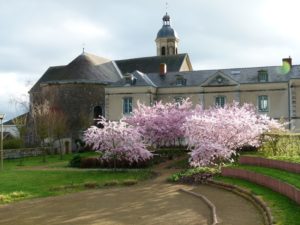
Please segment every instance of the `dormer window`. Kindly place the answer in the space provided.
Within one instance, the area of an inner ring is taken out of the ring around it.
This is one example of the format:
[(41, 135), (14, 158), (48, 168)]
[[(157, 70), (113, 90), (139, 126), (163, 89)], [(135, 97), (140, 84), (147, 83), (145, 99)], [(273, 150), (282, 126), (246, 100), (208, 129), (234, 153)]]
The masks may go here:
[(186, 81), (186, 79), (179, 75), (179, 76), (176, 77), (176, 86), (185, 86), (186, 84), (187, 79)]
[(137, 81), (136, 77), (135, 77), (131, 74), (127, 74), (124, 76), (125, 80), (125, 85), (128, 86), (135, 85), (136, 83), (136, 79)]
[(268, 72), (265, 70), (261, 70), (259, 71), (258, 72), (258, 81), (261, 82), (268, 82)]

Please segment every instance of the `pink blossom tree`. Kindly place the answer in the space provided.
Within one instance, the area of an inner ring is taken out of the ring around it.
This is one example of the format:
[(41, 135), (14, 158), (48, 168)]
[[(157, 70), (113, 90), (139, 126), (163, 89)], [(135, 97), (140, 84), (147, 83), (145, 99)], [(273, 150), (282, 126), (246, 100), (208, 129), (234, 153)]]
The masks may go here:
[(118, 122), (110, 121), (106, 121), (103, 117), (99, 122), (103, 128), (99, 128), (95, 126), (93, 126), (86, 130), (84, 134), (84, 139), (87, 145), (93, 146), (93, 149), (103, 154), (102, 157), (103, 159), (112, 160), (114, 161), (114, 168), (116, 168), (116, 160), (124, 160), (129, 162), (129, 163), (145, 161), (151, 158), (152, 154), (148, 151), (145, 144), (142, 139), (141, 135), (135, 127), (130, 126), (122, 120)]
[(184, 137), (184, 132), (181, 128), (185, 121), (187, 117), (193, 113), (192, 107), (192, 103), (188, 99), (184, 99), (180, 104), (176, 102), (163, 104), (162, 102), (158, 102), (153, 106), (147, 106), (143, 104), (138, 103), (138, 107), (133, 111), (132, 115), (124, 119), (127, 123), (137, 128), (143, 137), (145, 141), (151, 145), (162, 146), (176, 145), (174, 144), (178, 141), (180, 144), (180, 140)]
[(209, 109), (193, 115), (187, 118), (183, 128), (189, 147), (192, 151), (191, 153), (190, 164), (193, 166), (204, 166), (232, 159), (232, 157), (236, 152), (236, 150), (246, 145), (259, 146), (261, 134), (272, 129), (283, 129), (282, 125), (265, 115), (260, 115), (256, 113), (255, 107), (249, 104), (244, 104), (243, 106), (239, 106), (237, 102), (230, 105), (226, 105), (224, 108), (218, 107)]

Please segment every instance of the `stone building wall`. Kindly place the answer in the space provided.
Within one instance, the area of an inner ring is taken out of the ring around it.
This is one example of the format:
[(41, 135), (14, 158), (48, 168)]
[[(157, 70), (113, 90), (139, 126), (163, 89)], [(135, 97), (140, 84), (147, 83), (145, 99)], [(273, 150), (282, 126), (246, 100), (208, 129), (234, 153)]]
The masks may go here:
[(94, 124), (94, 110), (96, 106), (100, 106), (102, 109), (102, 114), (105, 115), (105, 101), (104, 84), (74, 83), (67, 83), (65, 84), (50, 84), (41, 86), (39, 92), (31, 93), (31, 102), (34, 104), (40, 104), (46, 100), (48, 100), (51, 107), (63, 113), (67, 118), (67, 122), (69, 130), (67, 137), (71, 137), (74, 139), (78, 138), (79, 134), (79, 131), (84, 130), (93, 124)]

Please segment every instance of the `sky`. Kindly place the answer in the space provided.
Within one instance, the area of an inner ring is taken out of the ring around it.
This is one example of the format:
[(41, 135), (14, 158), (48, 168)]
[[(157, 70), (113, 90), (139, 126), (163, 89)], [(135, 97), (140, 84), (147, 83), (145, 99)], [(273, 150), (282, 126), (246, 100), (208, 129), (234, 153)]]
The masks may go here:
[(145, 1), (137, 0), (46, 0), (0, 0), (0, 113), (6, 113), (6, 120), (22, 113), (22, 109), (16, 106), (14, 102), (26, 99), (28, 91), (50, 66), (65, 65), (82, 53), (82, 47), (87, 52), (110, 59), (121, 59), (150, 56), (156, 55), (155, 37), (162, 24), (162, 17), (167, 11), (171, 18), (171, 25), (177, 32), (180, 38), (179, 53), (188, 53), (190, 57), (194, 70), (232, 68), (281, 65), (282, 58), (291, 56), (294, 64), (300, 64), (300, 31), (299, 27), (300, 15), (300, 1), (294, 0), (189, 0), (170, 0), (166, 10), (166, 1), (158, 0)]

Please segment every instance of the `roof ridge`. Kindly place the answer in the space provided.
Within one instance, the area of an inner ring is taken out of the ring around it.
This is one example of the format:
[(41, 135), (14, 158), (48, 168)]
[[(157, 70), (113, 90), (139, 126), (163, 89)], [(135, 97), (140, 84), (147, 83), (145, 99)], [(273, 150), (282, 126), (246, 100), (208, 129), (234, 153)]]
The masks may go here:
[(173, 55), (157, 56), (149, 56), (145, 57), (129, 58), (125, 59), (115, 60), (113, 61), (121, 61), (132, 60), (143, 59), (154, 58), (158, 58), (171, 57), (184, 56), (189, 54), (187, 53), (179, 53), (181, 54)]
[[(282, 67), (282, 65), (277, 65), (269, 66), (265, 65), (267, 66), (255, 66), (243, 67), (232, 68), (234, 67), (224, 68), (208, 69), (193, 70), (196, 71), (207, 71), (222, 70), (232, 70), (247, 69), (263, 68), (264, 68), (268, 67), (266, 68)], [(300, 66), (300, 64), (296, 64), (292, 65), (292, 67), (295, 66)]]

